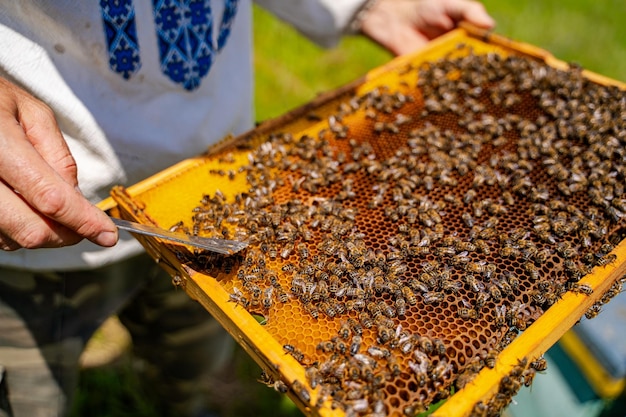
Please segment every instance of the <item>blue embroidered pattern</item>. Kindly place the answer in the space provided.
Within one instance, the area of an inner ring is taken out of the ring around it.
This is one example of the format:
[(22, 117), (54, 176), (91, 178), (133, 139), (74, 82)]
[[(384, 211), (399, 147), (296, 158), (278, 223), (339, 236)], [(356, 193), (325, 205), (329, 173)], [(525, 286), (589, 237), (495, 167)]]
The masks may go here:
[(101, 11), (109, 57), (109, 65), (112, 70), (122, 75), (123, 78), (129, 79), (133, 73), (137, 72), (141, 66), (137, 38), (134, 9), (132, 4), (132, 0), (100, 0)]
[[(196, 89), (200, 84), (201, 80), (210, 70), (216, 53), (222, 50), (230, 34), (232, 24), (237, 11), (238, 0), (224, 0), (225, 6), (218, 33), (217, 44), (213, 43), (213, 17), (209, 0), (152, 0), (157, 36), (161, 71), (173, 81), (189, 91)], [(131, 0), (100, 0), (100, 4), (109, 56), (109, 64), (112, 70), (122, 75), (123, 78), (128, 79), (141, 68), (137, 38), (134, 7)]]
[(185, 89), (190, 91), (198, 87), (202, 78), (208, 73), (213, 62), (215, 54), (223, 48), (229, 35), (233, 19), (236, 13), (238, 0), (225, 0), (225, 8), (220, 25), (217, 46), (213, 41), (213, 19), (209, 0), (153, 0), (154, 13), (162, 72), (175, 82), (182, 85)]

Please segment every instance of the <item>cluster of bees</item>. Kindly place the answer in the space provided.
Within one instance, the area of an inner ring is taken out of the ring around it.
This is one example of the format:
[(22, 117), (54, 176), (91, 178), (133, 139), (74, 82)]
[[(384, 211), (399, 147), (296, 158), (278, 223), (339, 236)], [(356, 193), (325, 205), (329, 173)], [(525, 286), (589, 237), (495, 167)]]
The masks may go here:
[[(249, 154), (249, 163), (228, 177), (245, 174), (249, 188), (229, 200), (220, 192), (205, 196), (192, 215), (192, 225), (178, 224), (173, 228), (194, 234), (250, 241), (249, 249), (233, 262), (201, 254), (200, 270), (226, 265), (231, 279), (224, 281), (233, 303), (267, 318), (270, 332), (275, 310), (296, 304), (301, 336), (293, 340), (282, 339), (286, 351), (306, 368), (307, 385), (299, 381), (291, 387), (305, 404), (312, 400), (307, 387), (320, 389), (319, 405), (327, 401), (351, 415), (417, 414), (436, 400), (447, 397), (453, 385), (461, 389), (484, 366), (493, 367), (498, 353), (567, 291), (589, 294), (594, 290), (578, 281), (592, 269), (614, 262), (613, 246), (623, 239), (626, 210), (626, 94), (617, 88), (588, 82), (577, 65), (564, 72), (518, 55), (478, 54), (461, 45), (445, 59), (399, 70), (398, 77), (417, 72), (417, 87), (400, 82), (397, 92), (383, 86), (340, 103), (335, 113), (304, 134), (275, 133)], [(515, 387), (530, 383), (535, 371), (543, 369), (541, 360), (524, 361), (507, 380)], [(497, 414), (517, 390), (502, 389), (496, 402), (476, 407), (476, 414)], [(305, 345), (308, 321), (326, 321), (329, 337)], [(601, 301), (586, 314), (592, 318), (622, 288), (619, 280)], [(481, 342), (466, 336), (471, 330)]]

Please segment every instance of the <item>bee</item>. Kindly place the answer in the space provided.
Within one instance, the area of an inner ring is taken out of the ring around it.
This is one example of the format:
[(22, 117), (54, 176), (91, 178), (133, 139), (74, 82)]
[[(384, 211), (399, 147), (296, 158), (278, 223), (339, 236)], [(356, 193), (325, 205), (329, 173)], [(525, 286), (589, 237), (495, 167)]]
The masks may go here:
[[(381, 312), (386, 316), (390, 318), (392, 318), (396, 316), (396, 311), (392, 306), (388, 305), (385, 301), (381, 300), (378, 304), (378, 307)], [(376, 318), (375, 314), (373, 318)]]
[(455, 243), (455, 247), (458, 252), (474, 252), (477, 250), (477, 246), (474, 243), (466, 241), (456, 240)]
[(495, 302), (499, 302), (502, 298), (502, 294), (498, 286), (494, 285), (490, 285), (489, 288), (489, 293), (491, 297)]
[(501, 327), (505, 325), (506, 325), (506, 306), (507, 305), (504, 304), (497, 306), (495, 308), (495, 322), (497, 326)]
[(336, 315), (341, 315), (345, 313), (346, 309), (346, 307), (344, 303), (336, 301), (335, 301), (331, 303), (336, 313)]
[(451, 372), (453, 368), (452, 364), (448, 363), (446, 359), (442, 358), (433, 368), (430, 374), (431, 378), (436, 381), (444, 378), (447, 374)]
[(521, 251), (518, 249), (508, 244), (503, 246), (498, 251), (500, 256), (504, 258), (513, 258), (511, 259), (519, 258), (521, 255)]
[(356, 355), (359, 351), (361, 347), (362, 341), (362, 337), (358, 335), (354, 335), (356, 336), (353, 336), (349, 351), (352, 356)]
[(333, 305), (329, 302), (319, 302), (319, 307), (324, 314), (330, 318), (334, 318), (337, 314), (337, 313)]
[(445, 256), (452, 256), (456, 254), (456, 251), (454, 247), (449, 246), (441, 246), (443, 247), (439, 247), (435, 248), (434, 253), (435, 255), (440, 257)]
[(434, 351), (440, 356), (444, 356), (446, 353), (446, 349), (445, 344), (441, 339), (437, 338), (436, 337), (433, 341), (434, 347)]
[(264, 308), (266, 309), (270, 309), (272, 307), (273, 303), (273, 293), (274, 287), (270, 286), (263, 291), (263, 299), (262, 303)]
[(397, 360), (396, 356), (390, 355), (387, 358), (387, 365), (388, 367), (392, 377), (396, 377), (400, 375), (401, 371), (400, 365), (398, 360)]
[(463, 201), (466, 204), (470, 204), (475, 198), (477, 194), (476, 190), (470, 189), (464, 194)]
[(363, 330), (361, 324), (354, 319), (353, 318), (349, 318), (347, 322), (354, 334), (361, 336), (363, 334)]
[(186, 282), (185, 281), (180, 275), (176, 274), (172, 277), (171, 283), (172, 281), (172, 285), (173, 285), (178, 288), (179, 287), (183, 288), (186, 286)]
[(534, 369), (539, 372), (542, 372), (546, 370), (548, 365), (546, 359), (542, 356), (535, 360), (530, 363), (530, 367)]
[(398, 316), (400, 317), (404, 317), (406, 313), (406, 301), (404, 298), (400, 297), (396, 298), (395, 305), (395, 310)]
[(426, 246), (411, 246), (409, 250), (409, 254), (412, 256), (422, 256), (427, 255), (431, 253), (430, 247)]
[(423, 300), (424, 304), (438, 304), (443, 301), (445, 300), (445, 296), (446, 296), (444, 292), (436, 291), (429, 291), (423, 295)]
[(614, 245), (610, 243), (607, 242), (607, 243), (602, 244), (600, 248), (599, 253), (605, 255), (612, 251), (614, 249)]
[(515, 205), (515, 200), (512, 194), (508, 191), (504, 191), (502, 194), (502, 198), (506, 205), (512, 206)]
[(411, 288), (408, 286), (403, 286), (402, 289), (402, 294), (403, 296), (406, 300), (412, 306), (417, 304), (417, 299)]
[(320, 350), (325, 353), (330, 353), (334, 352), (335, 348), (335, 343), (329, 340), (327, 341), (323, 341), (318, 343), (316, 347), (317, 350)]
[(498, 345), (499, 349), (503, 349), (507, 346), (511, 344), (514, 339), (516, 338), (519, 331), (517, 329), (513, 328), (506, 333), (504, 335), (502, 339)]
[(457, 266), (466, 264), (470, 262), (470, 258), (467, 255), (467, 251), (464, 251), (451, 257), (449, 261), (450, 265)]
[(405, 256), (403, 255), (401, 251), (395, 251), (387, 254), (386, 259), (387, 262), (391, 262), (393, 261), (400, 260), (404, 259)]
[(608, 303), (612, 298), (616, 296), (620, 293), (622, 292), (622, 282), (620, 281), (616, 281), (603, 296), (600, 301), (604, 304)]
[(179, 221), (179, 222), (170, 227), (169, 230), (171, 232), (181, 232), (187, 234), (189, 234), (189, 229), (185, 226), (183, 221)]
[(408, 364), (410, 369), (412, 370), (416, 377), (419, 387), (425, 386), (428, 378), (428, 370), (426, 362), (420, 362), (416, 363), (410, 360), (409, 359)]
[(269, 387), (271, 387), (276, 391), (283, 394), (288, 391), (288, 387), (283, 381), (279, 380), (274, 381), (272, 377), (264, 371), (263, 371), (259, 380), (258, 381), (264, 384)]
[(563, 242), (559, 244), (558, 244), (556, 248), (556, 250), (563, 258), (568, 259), (573, 258), (578, 255), (578, 251), (567, 242)]
[(358, 299), (348, 300), (345, 302), (346, 310), (349, 311), (363, 310), (366, 306), (366, 304), (365, 300), (361, 298), (356, 298)]
[(310, 394), (303, 384), (299, 381), (295, 380), (292, 385), (292, 389), (297, 396), (301, 400), (306, 404), (310, 403), (311, 399)]
[(475, 303), (474, 308), (478, 311), (482, 310), (482, 309), (490, 297), (489, 293), (485, 292), (480, 292), (477, 297)]
[(465, 274), (464, 279), (465, 282), (468, 286), (473, 292), (478, 293), (482, 292), (485, 288), (484, 284), (480, 281), (476, 279), (476, 277), (471, 273), (467, 273), (469, 274)]
[(460, 290), (463, 288), (463, 284), (459, 281), (453, 281), (445, 279), (443, 280), (442, 280), (440, 285), (442, 290), (445, 292), (450, 293), (456, 294)]
[(466, 226), (470, 228), (474, 226), (475, 224), (475, 222), (473, 216), (468, 212), (463, 212), (461, 216), (463, 221)]
[(445, 201), (452, 204), (453, 205), (458, 207), (462, 205), (463, 203), (461, 199), (460, 198), (453, 194), (446, 194), (444, 197), (444, 201)]
[(592, 319), (596, 317), (600, 313), (602, 309), (602, 305), (599, 303), (594, 303), (585, 313), (585, 317), (588, 319)]
[(536, 374), (536, 370), (532, 368), (527, 368), (529, 369), (525, 369), (522, 373), (522, 379), (524, 386), (529, 387), (531, 386), (533, 381)]
[(484, 359), (485, 366), (492, 369), (495, 367), (496, 361), (499, 352), (493, 349), (491, 350), (489, 350), (489, 351)]
[(233, 291), (229, 296), (229, 301), (235, 302), (235, 303), (240, 305), (246, 309), (250, 306), (250, 302), (237, 287), (233, 287)]
[(422, 264), (422, 268), (423, 272), (428, 273), (434, 272), (434, 271), (438, 270), (440, 265), (438, 261), (434, 260), (433, 261), (429, 261)]
[(476, 245), (477, 250), (488, 256), (489, 254), (490, 256), (491, 252), (489, 245), (484, 240), (480, 239), (476, 239), (477, 240), (474, 240), (475, 247)]
[(292, 345), (288, 344), (286, 344), (282, 346), (286, 353), (288, 353), (298, 361), (299, 363), (303, 363), (305, 358), (303, 353), (297, 348)]
[(539, 270), (535, 265), (535, 264), (529, 261), (525, 261), (527, 262), (524, 262), (523, 267), (527, 273), (528, 273), (530, 278), (534, 281), (535, 281), (539, 280), (540, 276)]
[(364, 327), (368, 329), (372, 328), (374, 323), (373, 322), (372, 318), (369, 313), (368, 313), (364, 311), (359, 314), (359, 318), (360, 324)]
[(615, 254), (608, 254), (601, 257), (596, 261), (596, 265), (600, 266), (604, 266), (608, 265), (612, 263), (617, 259), (617, 255)]
[(413, 350), (416, 342), (418, 341), (418, 337), (414, 335), (409, 335), (403, 332), (402, 335), (398, 335), (397, 340), (397, 345), (399, 349), (403, 354), (407, 354)]
[(317, 306), (313, 304), (309, 303), (304, 303), (304, 308), (313, 318), (317, 320), (319, 317), (319, 310)]
[(309, 367), (305, 369), (305, 375), (312, 389), (314, 389), (319, 385), (323, 383), (323, 378), (317, 366), (318, 365), (314, 365)]
[(379, 326), (378, 328), (377, 335), (378, 335), (377, 339), (378, 343), (383, 344), (383, 345), (390, 341), (394, 335), (394, 330), (390, 328), (383, 326)]
[(506, 395), (515, 395), (518, 391), (521, 386), (521, 382), (517, 379), (507, 375), (505, 375), (500, 382), (500, 392)]
[(478, 312), (472, 308), (462, 307), (457, 309), (457, 314), (458, 316), (465, 320), (477, 320), (478, 318)]
[[(308, 259), (310, 253), (309, 252), (307, 245), (304, 243), (300, 243), (297, 245), (297, 249), (299, 254), (302, 259)], [(283, 258), (286, 258), (284, 255)]]
[(352, 334), (352, 331), (348, 321), (343, 321), (338, 332), (340, 337), (345, 340), (348, 340)]
[(439, 286), (438, 285), (438, 281), (433, 274), (432, 274), (425, 272), (421, 274), (420, 273), (419, 279), (422, 283), (426, 285), (428, 289), (434, 289)]
[(588, 295), (591, 295), (593, 292), (593, 288), (588, 284), (579, 284), (576, 282), (572, 282), (574, 283), (569, 283), (569, 288), (572, 292), (577, 293)]
[(487, 270), (485, 265), (487, 264), (482, 261), (480, 262), (470, 262), (466, 263), (464, 268), (469, 274), (466, 275), (466, 277), (472, 274), (481, 274), (485, 272)]
[(367, 348), (367, 353), (371, 356), (376, 359), (388, 358), (391, 357), (391, 352), (387, 349), (383, 347), (374, 346), (371, 346)]
[[(435, 346), (433, 342), (429, 337), (425, 336), (420, 336), (419, 339), (419, 344), (421, 351), (427, 354), (429, 354), (433, 353)], [(417, 351), (418, 350), (414, 351), (414, 355), (418, 355)]]
[(408, 268), (407, 264), (405, 264), (399, 261), (395, 261), (390, 263), (388, 267), (388, 271), (390, 274), (398, 276), (404, 274), (408, 269)]

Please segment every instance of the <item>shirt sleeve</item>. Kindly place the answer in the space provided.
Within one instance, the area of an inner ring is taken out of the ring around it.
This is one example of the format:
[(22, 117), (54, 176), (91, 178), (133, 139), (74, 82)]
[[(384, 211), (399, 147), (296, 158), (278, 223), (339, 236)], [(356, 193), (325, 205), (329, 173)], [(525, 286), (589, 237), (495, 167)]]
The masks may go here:
[(271, 12), (279, 18), (294, 26), (297, 30), (314, 42), (323, 47), (330, 47), (335, 46), (343, 35), (351, 32), (350, 24), (364, 5), (367, 0), (255, 0), (256, 3)]

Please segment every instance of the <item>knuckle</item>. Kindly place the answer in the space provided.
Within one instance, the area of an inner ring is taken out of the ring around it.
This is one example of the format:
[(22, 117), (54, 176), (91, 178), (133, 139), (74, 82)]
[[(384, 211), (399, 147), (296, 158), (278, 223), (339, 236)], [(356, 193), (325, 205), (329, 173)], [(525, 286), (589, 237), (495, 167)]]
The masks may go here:
[(51, 107), (41, 101), (37, 100), (32, 103), (32, 107), (31, 112), (37, 112), (37, 116), (42, 119), (48, 121), (54, 121), (56, 120), (54, 112)]
[(60, 187), (52, 184), (47, 184), (41, 186), (35, 190), (33, 195), (34, 203), (38, 211), (40, 211), (44, 216), (56, 219), (62, 215), (67, 208), (67, 199)]
[(22, 248), (30, 249), (34, 249), (44, 247), (50, 242), (51, 238), (49, 231), (44, 228), (40, 227), (32, 226), (27, 226), (18, 231), (18, 232), (14, 239), (17, 245)]

